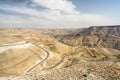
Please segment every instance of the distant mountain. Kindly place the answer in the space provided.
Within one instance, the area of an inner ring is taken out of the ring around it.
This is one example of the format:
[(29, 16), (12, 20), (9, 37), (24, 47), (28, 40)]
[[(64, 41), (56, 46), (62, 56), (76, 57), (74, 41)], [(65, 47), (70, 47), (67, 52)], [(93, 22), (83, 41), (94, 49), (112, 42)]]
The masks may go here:
[(75, 46), (82, 46), (95, 47), (99, 47), (112, 48), (120, 50), (120, 26), (93, 26), (85, 29), (79, 30), (75, 30), (75, 32), (73, 32), (67, 35), (57, 36), (56, 38), (60, 41), (68, 45)]

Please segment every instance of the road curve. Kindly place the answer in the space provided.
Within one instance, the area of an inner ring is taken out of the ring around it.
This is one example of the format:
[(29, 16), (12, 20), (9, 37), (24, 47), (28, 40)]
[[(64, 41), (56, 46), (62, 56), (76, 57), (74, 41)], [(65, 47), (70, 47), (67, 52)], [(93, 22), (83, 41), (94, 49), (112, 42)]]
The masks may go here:
[[(29, 69), (25, 71), (25, 74), (29, 73), (31, 71), (40, 64), (42, 63), (49, 57), (50, 53), (44, 48), (39, 45), (36, 45), (43, 50), (44, 52), (45, 50), (45, 55), (46, 55), (43, 59), (39, 61), (30, 68)], [(58, 62), (54, 65), (50, 67), (45, 69), (44, 71), (47, 71), (52, 69), (56, 67), (62, 63), (65, 57), (65, 55), (63, 55), (59, 62)]]
[(29, 73), (31, 71), (40, 64), (46, 60), (49, 56), (50, 55), (48, 51), (40, 46), (38, 44), (37, 46), (42, 49), (45, 53), (45, 57), (41, 60), (37, 61), (33, 66), (26, 70), (24, 74)]
[(62, 63), (65, 57), (66, 56), (62, 56), (61, 60), (54, 65), (46, 69), (47, 70), (48, 70), (52, 69), (56, 67)]

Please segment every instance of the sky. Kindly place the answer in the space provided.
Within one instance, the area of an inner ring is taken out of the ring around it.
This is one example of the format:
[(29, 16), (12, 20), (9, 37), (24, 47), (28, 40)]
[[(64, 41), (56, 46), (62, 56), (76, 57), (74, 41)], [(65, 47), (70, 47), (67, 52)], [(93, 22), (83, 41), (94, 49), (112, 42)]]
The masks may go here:
[(112, 25), (119, 25), (120, 23), (120, 9), (120, 0), (0, 0), (0, 27), (22, 27), (31, 28), (29, 27), (36, 28), (82, 28), (91, 26), (95, 26)]

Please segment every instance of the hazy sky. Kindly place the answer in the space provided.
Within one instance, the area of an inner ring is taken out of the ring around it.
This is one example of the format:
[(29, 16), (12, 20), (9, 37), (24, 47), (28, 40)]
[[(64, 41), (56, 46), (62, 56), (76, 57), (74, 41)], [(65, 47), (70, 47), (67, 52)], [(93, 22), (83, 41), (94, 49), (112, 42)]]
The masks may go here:
[(78, 28), (91, 26), (100, 25), (118, 25), (120, 24), (119, 19), (120, 21), (120, 0), (0, 0), (0, 26), (3, 27), (30, 27), (49, 28)]

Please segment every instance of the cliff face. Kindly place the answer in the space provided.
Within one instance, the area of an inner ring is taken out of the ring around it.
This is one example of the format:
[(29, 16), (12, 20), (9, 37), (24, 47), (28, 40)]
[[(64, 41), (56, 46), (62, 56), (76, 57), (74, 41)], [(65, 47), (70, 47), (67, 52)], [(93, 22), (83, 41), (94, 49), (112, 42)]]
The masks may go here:
[(90, 27), (81, 31), (79, 31), (76, 33), (74, 33), (62, 36), (57, 37), (58, 40), (66, 44), (74, 46), (80, 46), (78, 45), (82, 46), (95, 47), (101, 47), (110, 48), (119, 49), (120, 51), (120, 26), (96, 26), (98, 27), (93, 26), (95, 27)]

